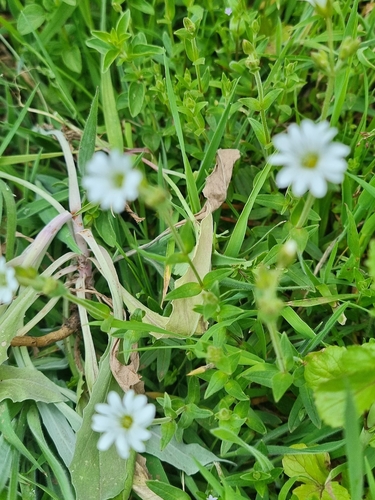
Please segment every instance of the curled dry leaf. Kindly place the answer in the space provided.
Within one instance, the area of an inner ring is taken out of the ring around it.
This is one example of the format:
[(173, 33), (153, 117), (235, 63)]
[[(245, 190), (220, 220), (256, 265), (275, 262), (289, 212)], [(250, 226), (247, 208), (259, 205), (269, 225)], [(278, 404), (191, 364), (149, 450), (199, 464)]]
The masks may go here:
[(113, 375), (120, 387), (125, 391), (128, 391), (132, 387), (137, 394), (144, 393), (144, 384), (141, 380), (141, 376), (138, 374), (139, 364), (139, 356), (138, 352), (133, 352), (130, 356), (130, 361), (128, 365), (124, 365), (118, 360), (117, 356), (121, 339), (115, 339), (111, 348), (110, 357), (110, 368)]
[(203, 194), (207, 201), (201, 210), (195, 217), (198, 219), (202, 219), (207, 215), (218, 209), (226, 199), (228, 187), (232, 176), (234, 163), (240, 158), (240, 153), (238, 149), (219, 149), (217, 152), (216, 163), (215, 167), (211, 174), (207, 177), (205, 187), (203, 190)]
[(133, 489), (142, 500), (163, 500), (148, 488), (145, 482), (150, 479), (146, 464), (146, 459), (142, 456), (138, 454), (136, 460), (134, 477), (133, 478)]

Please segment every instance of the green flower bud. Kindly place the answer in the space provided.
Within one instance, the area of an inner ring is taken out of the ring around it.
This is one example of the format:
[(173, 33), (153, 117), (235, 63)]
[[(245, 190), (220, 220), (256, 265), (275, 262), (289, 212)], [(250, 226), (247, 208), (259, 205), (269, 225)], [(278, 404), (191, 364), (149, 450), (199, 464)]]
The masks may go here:
[(194, 35), (196, 31), (196, 27), (194, 23), (187, 17), (186, 16), (183, 20), (183, 23), (186, 30), (192, 35)]
[(358, 39), (354, 39), (350, 37), (346, 37), (343, 41), (340, 47), (339, 52), (339, 57), (341, 60), (345, 60), (357, 52), (357, 50), (360, 44), (360, 42)]

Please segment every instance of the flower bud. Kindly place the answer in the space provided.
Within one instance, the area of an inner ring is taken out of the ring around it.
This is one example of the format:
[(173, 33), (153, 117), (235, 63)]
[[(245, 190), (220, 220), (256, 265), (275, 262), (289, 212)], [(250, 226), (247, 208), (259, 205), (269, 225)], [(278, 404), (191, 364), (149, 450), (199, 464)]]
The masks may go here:
[(319, 51), (317, 52), (313, 52), (312, 51), (311, 56), (313, 60), (318, 67), (326, 72), (330, 71), (330, 66), (327, 53), (323, 51)]
[(245, 39), (242, 41), (242, 45), (243, 51), (246, 55), (251, 55), (255, 53), (255, 49), (252, 43), (249, 41)]
[(187, 17), (186, 16), (183, 20), (183, 23), (186, 30), (192, 35), (194, 35), (196, 30), (196, 27), (194, 23)]
[(342, 61), (347, 59), (354, 54), (355, 54), (360, 44), (360, 42), (358, 39), (354, 39), (350, 37), (346, 37), (343, 41), (340, 47), (339, 52), (339, 57)]

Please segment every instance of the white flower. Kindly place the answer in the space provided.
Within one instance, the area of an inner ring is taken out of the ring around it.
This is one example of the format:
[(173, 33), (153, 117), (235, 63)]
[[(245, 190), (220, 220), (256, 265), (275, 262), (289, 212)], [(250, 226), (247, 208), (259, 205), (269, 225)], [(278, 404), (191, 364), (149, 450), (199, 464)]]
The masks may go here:
[(292, 186), (293, 193), (297, 196), (301, 196), (308, 190), (317, 198), (324, 197), (327, 191), (327, 181), (335, 183), (342, 183), (347, 167), (347, 163), (344, 158), (350, 151), (349, 147), (341, 143), (332, 143), (332, 139), (337, 133), (337, 128), (330, 128), (329, 123), (325, 121), (317, 124), (307, 119), (301, 122), (300, 126), (293, 124), (289, 126), (287, 132), (276, 135), (273, 139), (273, 145), (280, 151), (269, 158), (271, 164), (284, 166), (278, 173), (276, 177), (276, 184), (281, 188)]
[(147, 404), (147, 399), (145, 395), (141, 394), (137, 395), (133, 390), (128, 390), (121, 400), (117, 392), (111, 391), (108, 395), (108, 404), (102, 403), (96, 404), (95, 408), (98, 413), (93, 415), (92, 424), (92, 430), (105, 433), (98, 439), (97, 448), (101, 451), (108, 450), (110, 446), (115, 443), (118, 454), (125, 459), (129, 457), (131, 448), (140, 453), (145, 451), (145, 442), (151, 437), (151, 433), (146, 429), (152, 422), (154, 418), (156, 409), (154, 404)]
[(218, 500), (218, 498), (217, 497), (213, 497), (210, 493), (209, 498), (208, 496), (206, 500)]
[(103, 152), (97, 152), (87, 164), (86, 169), (86, 174), (82, 180), (82, 185), (87, 191), (87, 197), (90, 202), (96, 203), (100, 203), (102, 209), (112, 209), (114, 213), (119, 213), (123, 211), (127, 202), (136, 200), (138, 193), (138, 188), (142, 178), (142, 173), (132, 168), (132, 162), (129, 155), (121, 154), (119, 151), (115, 150), (108, 155)]
[(224, 11), (227, 16), (230, 16), (232, 13), (232, 8), (228, 7), (224, 9), (226, 10)]
[(12, 302), (13, 296), (19, 285), (15, 277), (15, 272), (14, 268), (6, 265), (5, 257), (0, 256), (0, 304), (9, 304)]

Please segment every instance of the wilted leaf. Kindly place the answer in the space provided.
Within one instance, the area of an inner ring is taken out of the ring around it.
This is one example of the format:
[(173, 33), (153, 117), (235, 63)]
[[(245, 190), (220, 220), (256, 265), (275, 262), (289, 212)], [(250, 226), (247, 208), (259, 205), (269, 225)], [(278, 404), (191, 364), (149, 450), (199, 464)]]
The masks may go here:
[(135, 472), (133, 478), (133, 489), (142, 500), (163, 500), (162, 498), (152, 491), (149, 488), (145, 482), (151, 479), (148, 472), (145, 459), (142, 455), (137, 455), (135, 467)]
[(141, 381), (141, 377), (138, 373), (139, 365), (139, 352), (132, 352), (130, 356), (130, 361), (128, 365), (124, 365), (118, 360), (117, 356), (120, 343), (120, 339), (116, 339), (113, 343), (110, 352), (110, 367), (113, 375), (119, 385), (124, 391), (127, 391), (133, 387), (136, 393), (144, 393), (144, 385)]
[(227, 195), (227, 191), (231, 178), (234, 164), (240, 157), (240, 153), (238, 149), (219, 149), (217, 152), (217, 156), (215, 168), (207, 178), (205, 188), (202, 190), (204, 195), (207, 200), (201, 211), (196, 216), (197, 219), (203, 219), (208, 214), (213, 212), (219, 208), (225, 200)]

